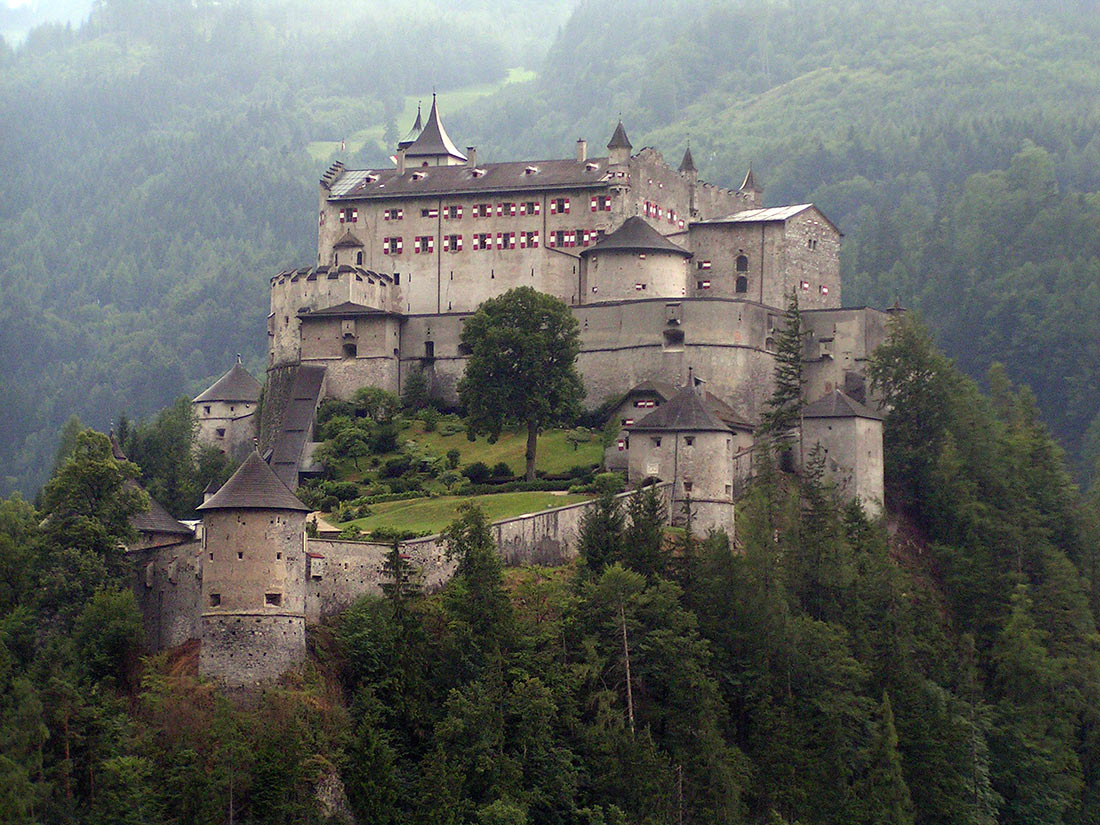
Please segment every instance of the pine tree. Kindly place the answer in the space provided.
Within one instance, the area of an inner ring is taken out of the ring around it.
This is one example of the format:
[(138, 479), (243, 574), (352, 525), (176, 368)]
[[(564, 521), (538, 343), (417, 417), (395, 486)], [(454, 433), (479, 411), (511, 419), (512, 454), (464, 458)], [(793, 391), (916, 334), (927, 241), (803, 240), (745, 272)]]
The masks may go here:
[(914, 815), (911, 797), (904, 779), (893, 712), (888, 692), (884, 691), (869, 758), (869, 769), (862, 798), (866, 813), (866, 821), (888, 825), (913, 825)]
[(791, 466), (795, 444), (801, 422), (803, 375), (802, 333), (797, 293), (792, 290), (784, 316), (784, 326), (780, 332), (776, 347), (775, 388), (762, 418), (759, 432), (771, 443), (779, 455), (781, 465), (785, 468)]
[(622, 556), (625, 518), (620, 502), (613, 488), (606, 486), (592, 505), (582, 516), (578, 541), (579, 554), (584, 563), (584, 571), (598, 577), (606, 566), (620, 560)]
[(625, 566), (650, 578), (665, 574), (668, 564), (668, 554), (665, 548), (663, 528), (667, 520), (666, 508), (653, 486), (639, 491), (631, 497), (627, 506), (629, 525), (625, 530), (623, 540), (623, 557)]

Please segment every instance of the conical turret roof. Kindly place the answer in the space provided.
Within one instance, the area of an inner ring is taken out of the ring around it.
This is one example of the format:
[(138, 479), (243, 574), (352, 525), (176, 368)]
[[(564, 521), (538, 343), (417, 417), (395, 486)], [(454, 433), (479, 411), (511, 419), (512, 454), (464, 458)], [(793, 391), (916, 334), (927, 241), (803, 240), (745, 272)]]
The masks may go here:
[(256, 402), (259, 398), (261, 390), (261, 384), (238, 362), (232, 368), (210, 387), (193, 399), (194, 403), (217, 401), (238, 402)]
[(642, 217), (634, 216), (629, 218), (617, 229), (603, 238), (593, 246), (581, 251), (582, 256), (602, 252), (616, 250), (645, 252), (650, 251), (674, 252), (688, 258), (694, 254), (670, 241), (654, 229)]
[(696, 172), (697, 170), (694, 163), (692, 154), (689, 146), (686, 147), (684, 155), (680, 165), (678, 171), (683, 172)]
[(421, 133), (423, 129), (420, 104), (418, 103), (417, 113), (415, 122), (410, 131), (403, 140), (398, 142), (397, 149), (406, 149), (414, 143)]
[(199, 506), (197, 510), (256, 509), (289, 510), (309, 512), (310, 508), (303, 504), (279, 478), (267, 463), (255, 452), (251, 452), (246, 460), (214, 496)]
[(672, 431), (676, 432), (689, 431), (726, 432), (730, 431), (730, 427), (718, 419), (707, 407), (703, 399), (693, 387), (684, 387), (671, 399), (630, 427), (632, 431)]
[(629, 149), (633, 147), (626, 134), (624, 126), (620, 119), (607, 146), (608, 149), (623, 148)]
[(433, 101), (426, 124), (416, 139), (406, 150), (406, 157), (417, 157), (448, 156), (465, 161), (467, 157), (460, 152), (447, 134), (439, 118), (437, 102), (433, 94)]
[(744, 180), (739, 189), (739, 191), (747, 191), (762, 192), (763, 188), (756, 182), (751, 163)]

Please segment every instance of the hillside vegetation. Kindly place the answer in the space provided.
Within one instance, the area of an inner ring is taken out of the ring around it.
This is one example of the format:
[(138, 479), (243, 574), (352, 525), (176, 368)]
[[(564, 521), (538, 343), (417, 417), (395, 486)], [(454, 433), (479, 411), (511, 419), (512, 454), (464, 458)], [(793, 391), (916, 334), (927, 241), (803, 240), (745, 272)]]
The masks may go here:
[(139, 662), (140, 625), (119, 543), (130, 537), (125, 517), (144, 503), (127, 481), (139, 468), (114, 459), (105, 436), (82, 432), (35, 509), (17, 497), (0, 503), (0, 810), (14, 823), (312, 823), (348, 821), (391, 823), (649, 824), (1083, 825), (1100, 820), (1100, 651), (1097, 621), (1100, 520), (1095, 499), (1076, 492), (1029, 396), (994, 369), (988, 398), (933, 348), (921, 327), (903, 319), (872, 366), (875, 379), (896, 405), (885, 422), (889, 520), (871, 524), (858, 507), (837, 501), (814, 460), (801, 477), (777, 472), (767, 461), (738, 505), (737, 541), (716, 534), (701, 542), (663, 533), (657, 497), (638, 496), (625, 519), (607, 490), (581, 528), (580, 559), (565, 568), (501, 570), (483, 514), (466, 509), (446, 532), (458, 575), (436, 594), (419, 591), (417, 573), (396, 548), (385, 562), (382, 595), (363, 599), (328, 626), (311, 629), (311, 658), (264, 695), (236, 704), (196, 678), (194, 645)]
[(382, 164), (410, 124), (412, 106), (439, 88), (451, 134), (489, 159), (566, 155), (578, 135), (599, 147), (621, 111), (635, 145), (654, 144), (675, 163), (689, 139), (704, 179), (736, 185), (750, 161), (766, 184), (768, 204), (815, 199), (846, 232), (843, 265), (846, 303), (902, 304), (921, 310), (952, 357), (975, 378), (1000, 359), (1014, 380), (1033, 386), (1041, 412), (1084, 478), (1100, 448), (1094, 387), (1100, 378), (1096, 247), (1100, 169), (1096, 88), (1100, 87), (1099, 17), (1093, 3), (1000, 0), (979, 4), (810, 0), (804, 3), (676, 0), (658, 5), (604, 0), (546, 3), (419, 3), (414, 14), (385, 5), (106, 0), (82, 28), (39, 27), (17, 51), (0, 43), (0, 250), (0, 337), (1, 489), (33, 491), (43, 479), (60, 425), (73, 413), (103, 429), (121, 412), (144, 417), (218, 376), (238, 351), (257, 375), (262, 371), (268, 275), (313, 259), (314, 180), (337, 154), (351, 165)]

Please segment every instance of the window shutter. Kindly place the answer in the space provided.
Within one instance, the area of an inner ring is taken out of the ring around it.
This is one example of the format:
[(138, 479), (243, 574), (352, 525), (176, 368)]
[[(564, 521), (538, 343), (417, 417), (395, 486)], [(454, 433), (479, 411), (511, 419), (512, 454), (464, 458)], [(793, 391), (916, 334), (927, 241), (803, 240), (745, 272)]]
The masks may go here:
[(550, 214), (557, 214), (557, 200), (550, 200)]
[(536, 231), (533, 235), (533, 239), (532, 248), (537, 248), (539, 245), (539, 232)]
[(461, 251), (462, 247), (462, 237), (460, 234), (456, 239), (456, 249), (457, 251)]
[(591, 211), (596, 212), (598, 208), (598, 198), (595, 196), (591, 196)]
[(564, 214), (569, 214), (570, 210), (570, 198), (565, 198), (564, 201)]

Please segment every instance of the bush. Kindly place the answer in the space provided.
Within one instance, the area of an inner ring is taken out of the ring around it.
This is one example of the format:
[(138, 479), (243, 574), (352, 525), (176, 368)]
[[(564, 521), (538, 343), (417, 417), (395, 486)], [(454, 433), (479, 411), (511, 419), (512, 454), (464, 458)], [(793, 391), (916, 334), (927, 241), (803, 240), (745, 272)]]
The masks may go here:
[(380, 471), (380, 477), (387, 479), (393, 479), (401, 476), (408, 472), (412, 465), (412, 459), (406, 455), (401, 455), (396, 457), (386, 460)]
[(465, 476), (474, 484), (482, 484), (488, 481), (492, 474), (490, 469), (484, 462), (478, 461), (470, 464), (463, 468), (462, 473)]
[(349, 419), (353, 418), (355, 414), (355, 406), (349, 402), (336, 399), (330, 399), (323, 402), (318, 411), (316, 419), (318, 430), (322, 429), (326, 423), (336, 417), (345, 417)]
[(319, 503), (319, 509), (325, 512), (332, 513), (339, 505), (339, 499), (332, 495), (327, 495), (321, 499)]
[(465, 477), (460, 473), (453, 469), (451, 469), (446, 471), (439, 476), (439, 481), (449, 488), (451, 488), (458, 483), (465, 480)]
[(461, 456), (460, 451), (456, 448), (452, 448), (447, 451), (446, 456), (447, 467), (449, 470), (453, 470), (457, 469)]
[(335, 481), (325, 482), (324, 490), (327, 495), (334, 497), (340, 501), (349, 501), (360, 496), (360, 488), (356, 483), (347, 481), (343, 482)]
[(513, 473), (510, 466), (506, 462), (502, 461), (494, 465), (491, 471), (491, 477), (494, 479), (509, 479), (513, 478)]
[(386, 422), (378, 427), (371, 435), (368, 441), (371, 451), (375, 453), (388, 453), (397, 450), (398, 446), (398, 427), (392, 422)]
[(466, 427), (462, 422), (451, 418), (443, 420), (439, 425), (438, 430), (442, 436), (451, 436), (465, 431)]
[(369, 418), (378, 423), (386, 423), (392, 420), (400, 408), (400, 401), (396, 395), (376, 387), (362, 387), (354, 395), (354, 405), (358, 415)]
[(438, 411), (430, 407), (421, 412), (420, 417), (423, 423), (424, 432), (435, 432), (440, 418)]

